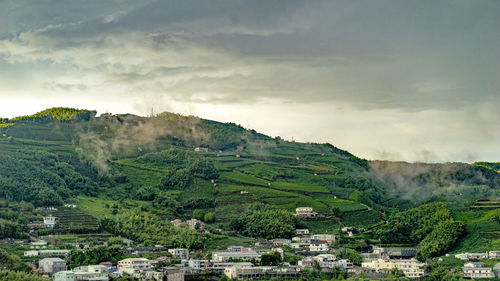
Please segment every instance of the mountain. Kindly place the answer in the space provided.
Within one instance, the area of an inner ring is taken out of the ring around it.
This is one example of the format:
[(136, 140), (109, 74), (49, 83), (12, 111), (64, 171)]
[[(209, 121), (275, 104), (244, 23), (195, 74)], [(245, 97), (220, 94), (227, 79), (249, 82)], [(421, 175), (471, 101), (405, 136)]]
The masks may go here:
[[(5, 213), (12, 205), (23, 208), (58, 206), (69, 203), (78, 205), (78, 212), (67, 210), (66, 231), (90, 231), (104, 231), (153, 243), (161, 231), (173, 234), (161, 239), (162, 244), (194, 248), (246, 238), (238, 236), (232, 224), (244, 211), (257, 203), (263, 203), (277, 209), (294, 212), (295, 208), (308, 206), (325, 215), (324, 218), (296, 222), (297, 226), (310, 228), (313, 232), (336, 231), (340, 224), (371, 228), (394, 213), (433, 201), (442, 201), (458, 213), (465, 212), (479, 200), (499, 198), (500, 175), (486, 164), (445, 163), (441, 164), (407, 163), (363, 160), (330, 144), (300, 143), (270, 137), (232, 123), (223, 123), (170, 113), (162, 113), (148, 118), (129, 114), (103, 114), (97, 118), (95, 111), (66, 108), (52, 108), (33, 115), (0, 120), (0, 197), (6, 202)], [(222, 229), (222, 236), (213, 237), (205, 242), (196, 234), (173, 229), (166, 221), (178, 218), (183, 219), (213, 217), (206, 220), (213, 233)], [(28, 214), (18, 222), (37, 219), (32, 213)], [(365, 242), (355, 241), (362, 248)], [(146, 222), (157, 227), (152, 230)]]

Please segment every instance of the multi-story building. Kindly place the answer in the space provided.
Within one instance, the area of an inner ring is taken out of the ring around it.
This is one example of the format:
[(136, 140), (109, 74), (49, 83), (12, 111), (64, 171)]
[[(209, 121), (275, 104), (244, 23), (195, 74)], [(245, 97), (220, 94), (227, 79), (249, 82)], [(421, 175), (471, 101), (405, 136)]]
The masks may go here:
[(44, 258), (39, 261), (39, 268), (43, 273), (54, 274), (60, 271), (64, 271), (68, 269), (67, 268), (66, 261), (60, 258)]
[(313, 217), (315, 213), (313, 212), (313, 208), (311, 207), (300, 207), (296, 208), (296, 213), (295, 215), (299, 217)]
[(44, 226), (48, 228), (53, 228), (56, 224), (58, 220), (58, 218), (53, 216), (46, 216), (48, 217), (44, 217)]
[(187, 249), (181, 248), (177, 248), (175, 249), (169, 249), (168, 251), (174, 258), (183, 259), (189, 259), (189, 250)]
[(308, 235), (309, 233), (309, 229), (296, 229), (296, 235)]
[(422, 277), (425, 273), (423, 267), (426, 265), (414, 259), (405, 259), (393, 260), (386, 258), (380, 258), (378, 259), (366, 260), (362, 262), (362, 268), (369, 268), (374, 270), (378, 273), (387, 271), (393, 268), (397, 268), (403, 271), (406, 277), (413, 278), (417, 278)]
[(220, 262), (224, 262), (232, 259), (233, 260), (238, 260), (249, 261), (253, 259), (257, 261), (259, 261), (261, 257), (261, 254), (260, 254), (255, 251), (251, 249), (248, 249), (243, 247), (238, 251), (234, 251), (230, 250), (213, 252), (212, 255), (212, 260), (215, 261)]
[(456, 258), (463, 260), (483, 259), (487, 259), (488, 258), (488, 254), (487, 252), (485, 253), (460, 253), (455, 255)]
[(311, 240), (315, 240), (324, 241), (330, 244), (334, 242), (335, 238), (335, 236), (330, 234), (315, 234), (310, 236)]
[(330, 250), (330, 246), (328, 243), (320, 241), (312, 241), (309, 245), (309, 251), (314, 252), (327, 252)]
[(472, 279), (493, 278), (495, 277), (494, 273), (493, 273), (491, 268), (487, 267), (485, 267), (483, 262), (466, 262), (462, 268), (464, 274), (464, 278)]
[(62, 249), (58, 249), (56, 250), (39, 250), (39, 254), (38, 255), (42, 257), (48, 257), (61, 256), (68, 257), (71, 251), (69, 250)]
[(151, 261), (145, 258), (128, 258), (118, 262), (118, 268), (121, 269), (135, 269), (143, 271), (144, 270), (150, 270), (151, 268)]
[(489, 258), (492, 259), (500, 259), (500, 251), (489, 251)]
[(70, 271), (63, 271), (57, 272), (54, 276), (54, 281), (85, 281), (89, 280), (96, 281), (109, 281), (108, 273), (109, 274), (107, 266), (97, 265), (90, 265), (86, 266), (78, 267)]

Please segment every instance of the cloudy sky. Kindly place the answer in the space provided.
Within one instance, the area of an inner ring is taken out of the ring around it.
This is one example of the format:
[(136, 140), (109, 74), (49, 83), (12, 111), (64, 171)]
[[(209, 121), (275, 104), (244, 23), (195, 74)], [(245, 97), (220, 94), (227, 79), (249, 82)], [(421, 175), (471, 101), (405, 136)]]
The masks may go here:
[(50, 1), (0, 0), (0, 117), (10, 117), (31, 113), (52, 106), (66, 106), (95, 109), (101, 112), (147, 114), (151, 112), (170, 111), (223, 121), (231, 121), (267, 134), (300, 141), (329, 142), (364, 158), (415, 161), (500, 161), (500, 0), (417, 0), (409, 1), (361, 0), (329, 1), (262, 0), (248, 1), (228, 0), (194, 1), (110, 0)]

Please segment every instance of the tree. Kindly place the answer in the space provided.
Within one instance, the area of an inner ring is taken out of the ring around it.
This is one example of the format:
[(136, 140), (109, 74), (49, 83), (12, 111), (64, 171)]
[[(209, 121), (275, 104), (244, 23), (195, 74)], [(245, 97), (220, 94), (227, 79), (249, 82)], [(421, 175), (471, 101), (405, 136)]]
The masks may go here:
[(350, 261), (355, 265), (361, 265), (362, 259), (361, 255), (356, 251), (352, 249), (347, 248), (343, 248), (338, 252), (337, 257), (341, 259), (346, 259)]
[(216, 218), (214, 212), (207, 212), (204, 216), (203, 218), (204, 222), (210, 223), (215, 222)]
[(282, 262), (282, 258), (279, 252), (273, 251), (272, 252), (263, 254), (261, 256), (261, 265), (268, 266), (276, 266), (281, 265)]

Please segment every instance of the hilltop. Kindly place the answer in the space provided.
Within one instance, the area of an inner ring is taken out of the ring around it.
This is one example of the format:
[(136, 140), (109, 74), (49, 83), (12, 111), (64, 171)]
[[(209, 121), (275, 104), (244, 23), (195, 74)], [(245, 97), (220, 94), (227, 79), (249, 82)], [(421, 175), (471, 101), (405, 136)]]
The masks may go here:
[[(451, 209), (455, 218), (462, 217), (464, 222), (478, 223), (479, 218), (473, 221), (467, 213), (482, 212), (483, 225), (488, 225), (491, 217), (482, 211), (469, 211), (471, 207), (477, 206), (479, 200), (499, 198), (500, 175), (486, 163), (470, 165), (465, 163), (415, 164), (381, 161), (367, 161), (330, 144), (300, 143), (267, 136), (233, 123), (224, 123), (170, 113), (162, 113), (148, 118), (129, 114), (104, 114), (98, 117), (94, 111), (65, 108), (52, 108), (33, 115), (0, 120), (0, 196), (9, 202), (27, 202), (35, 207), (56, 206), (71, 203), (80, 206), (78, 215), (89, 225), (80, 225), (82, 231), (104, 231), (152, 243), (160, 231), (169, 231), (172, 235), (160, 241), (165, 244), (195, 248), (210, 247), (236, 240), (248, 241), (234, 225), (245, 210), (251, 210), (256, 203), (263, 203), (279, 210), (294, 212), (297, 207), (310, 207), (323, 215), (317, 219), (292, 222), (298, 227), (308, 228), (314, 233), (338, 231), (341, 225), (358, 226), (370, 229), (398, 212), (430, 202), (443, 201)], [(212, 232), (221, 232), (221, 236), (213, 237), (204, 242), (198, 234), (176, 230), (164, 221), (179, 218), (184, 220), (193, 217), (204, 219)], [(365, 247), (368, 235), (352, 242), (355, 247)], [(489, 232), (488, 243), (499, 243), (498, 234)], [(150, 231), (147, 223), (137, 218), (147, 218), (148, 222), (157, 226), (158, 230)], [(480, 237), (482, 232), (470, 229), (470, 233)], [(141, 225), (143, 230), (139, 231), (134, 225)], [(189, 242), (179, 236), (191, 237)], [(278, 212), (273, 209), (265, 212)]]

